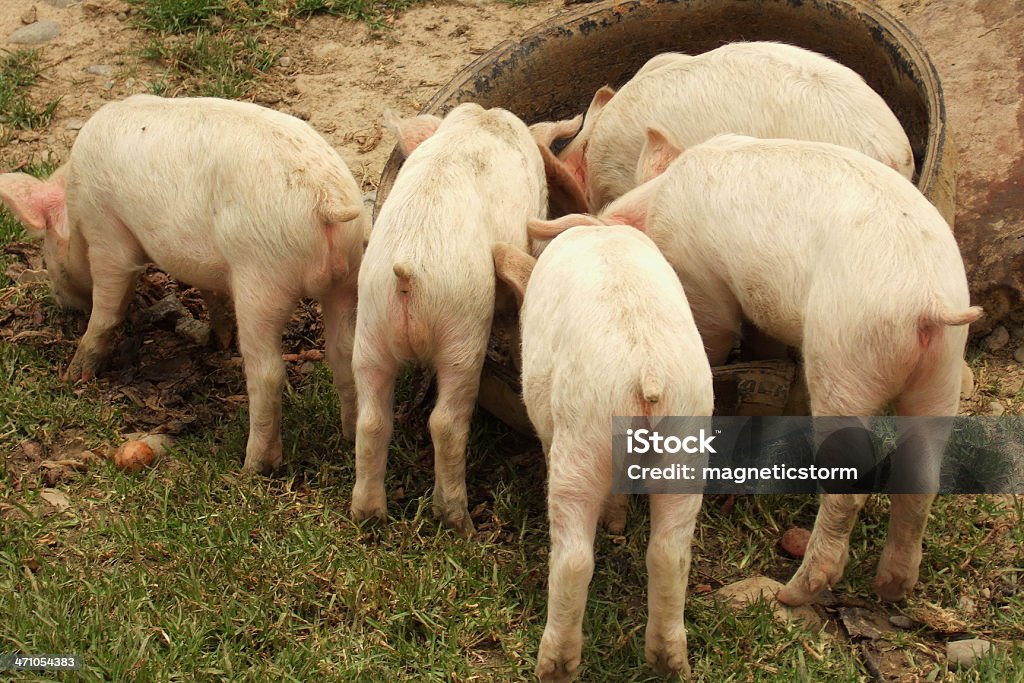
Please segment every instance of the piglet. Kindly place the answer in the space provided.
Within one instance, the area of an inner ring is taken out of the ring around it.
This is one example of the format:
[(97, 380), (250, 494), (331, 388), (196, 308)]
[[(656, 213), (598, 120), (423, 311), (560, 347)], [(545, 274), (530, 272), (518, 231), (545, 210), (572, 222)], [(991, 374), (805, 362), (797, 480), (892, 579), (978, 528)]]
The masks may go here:
[(230, 340), (229, 304), (234, 304), (250, 402), (250, 427), (244, 469), (266, 473), (281, 464), (281, 394), (286, 377), (280, 349), (283, 330), (301, 297), (316, 297), (323, 305), (327, 354), (341, 401), (343, 430), (350, 436), (355, 422), (355, 391), (350, 367), (357, 279), (363, 231), (368, 222), (356, 183), (344, 161), (318, 133), (297, 118), (252, 104), (211, 98), (168, 99), (138, 95), (101, 107), (80, 130), (67, 163), (44, 182), (20, 173), (0, 175), (0, 198), (33, 235), (43, 238), (43, 254), (56, 299), (61, 305), (90, 311), (88, 327), (64, 376), (69, 381), (94, 378), (111, 349), (112, 337), (132, 298), (136, 279), (150, 262), (203, 292), (218, 338)]
[[(625, 510), (622, 496), (612, 496), (611, 416), (711, 416), (713, 404), (711, 371), (679, 280), (651, 240), (629, 226), (574, 227), (555, 239), (536, 261), (509, 245), (496, 245), (494, 255), (498, 275), (511, 286), (521, 302), (523, 400), (546, 454), (548, 466), (548, 508), (551, 542), (547, 622), (540, 646), (537, 674), (541, 681), (569, 681), (580, 665), (583, 615), (594, 564), (594, 538), (599, 517), (621, 530)], [(649, 608), (646, 641), (646, 660), (659, 671), (689, 674), (683, 615), (693, 531), (701, 500), (701, 493), (651, 494), (651, 533), (647, 556), (649, 579)]]
[(356, 442), (356, 477), (351, 511), (355, 519), (386, 518), (385, 463), (393, 426), (393, 390), (401, 363), (413, 361), (435, 367), (438, 376), (438, 399), (429, 419), (435, 462), (434, 513), (464, 537), (472, 532), (465, 482), (465, 449), (496, 302), (496, 281), (491, 255), (492, 244), (503, 241), (524, 250), (528, 248), (527, 219), (546, 216), (547, 194), (544, 165), (536, 142), (525, 124), (509, 112), (468, 103), (457, 107), (442, 120), (429, 114), (402, 120), (391, 114), (387, 120), (407, 158), (378, 216), (367, 247), (359, 282), (359, 298), (353, 364), (359, 402)]
[(595, 93), (579, 133), (559, 154), (567, 176), (574, 177), (592, 213), (636, 186), (635, 171), (648, 125), (665, 129), (686, 148), (723, 132), (770, 138), (789, 138), (836, 143), (862, 152), (912, 178), (915, 164), (907, 135), (882, 98), (854, 71), (818, 53), (786, 44), (767, 42), (738, 42), (695, 56), (668, 52), (653, 58), (617, 92), (606, 86)]
[[(981, 308), (971, 307), (963, 262), (950, 229), (936, 209), (902, 174), (856, 151), (826, 143), (722, 135), (682, 151), (666, 132), (651, 128), (637, 168), (638, 178), (648, 181), (607, 206), (599, 217), (568, 216), (537, 229), (537, 236), (549, 238), (585, 220), (597, 224), (630, 224), (650, 234), (680, 277), (712, 365), (724, 362), (745, 318), (766, 334), (802, 351), (813, 416), (871, 416), (891, 402), (899, 416), (952, 416), (957, 415), (968, 323), (981, 316)], [(787, 604), (802, 604), (841, 579), (848, 557), (849, 533), (867, 495), (824, 494), (816, 523), (801, 567), (778, 597)], [(881, 598), (894, 601), (904, 598), (917, 581), (923, 533), (933, 493), (893, 494), (888, 539), (879, 564), (875, 587)], [(900, 435), (915, 451), (894, 465), (915, 471), (897, 473), (919, 482), (921, 491), (937, 491), (942, 449), (951, 425), (947, 422)], [(819, 431), (816, 438), (821, 444), (829, 434)]]

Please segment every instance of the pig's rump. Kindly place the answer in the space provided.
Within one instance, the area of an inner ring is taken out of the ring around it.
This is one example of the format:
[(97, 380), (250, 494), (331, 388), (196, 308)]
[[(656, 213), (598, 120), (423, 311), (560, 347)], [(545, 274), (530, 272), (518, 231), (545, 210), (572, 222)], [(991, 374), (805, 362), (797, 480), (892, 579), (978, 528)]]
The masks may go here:
[[(587, 232), (609, 231), (613, 228), (573, 228), (557, 238), (562, 248), (544, 251), (529, 283), (522, 319), (523, 337), (531, 342), (523, 348), (524, 399), (527, 406), (542, 408), (531, 415), (536, 424), (593, 429), (607, 436), (610, 415), (710, 415), (710, 372), (683, 293), (676, 276), (644, 236), (627, 232), (605, 238), (605, 251), (599, 253), (583, 242), (576, 248), (571, 241)], [(647, 242), (637, 255), (636, 239)], [(535, 296), (531, 304), (531, 292), (544, 292), (543, 297)], [(642, 252), (649, 247), (653, 258)]]
[(135, 97), (103, 107), (83, 128), (72, 151), (67, 190), (69, 217), (77, 222), (90, 248), (134, 248), (173, 276), (202, 289), (227, 291), (231, 281), (230, 268), (249, 270), (246, 275), (294, 288), (296, 296), (317, 296), (329, 282), (358, 261), (357, 241), (341, 236), (341, 223), (352, 219), (362, 200), (345, 192), (356, 185), (342, 159), (312, 129), (292, 117), (239, 103), (212, 99), (176, 100)]

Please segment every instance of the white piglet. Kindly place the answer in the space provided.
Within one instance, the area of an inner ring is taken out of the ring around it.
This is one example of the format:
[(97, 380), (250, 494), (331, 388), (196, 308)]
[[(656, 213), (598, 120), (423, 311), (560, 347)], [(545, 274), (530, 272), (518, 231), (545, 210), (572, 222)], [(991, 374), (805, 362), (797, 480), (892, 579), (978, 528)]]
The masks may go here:
[(527, 249), (527, 219), (546, 215), (547, 193), (544, 166), (539, 149), (525, 124), (509, 112), (468, 103), (457, 107), (443, 119), (427, 115), (406, 119), (388, 118), (407, 158), (377, 218), (363, 261), (353, 361), (359, 404), (356, 444), (356, 479), (351, 510), (356, 519), (386, 517), (385, 471), (386, 457), (393, 426), (393, 390), (400, 364), (413, 361), (434, 366), (438, 376), (438, 398), (428, 422), (435, 453), (434, 514), (464, 536), (472, 532), (465, 483), (465, 449), (496, 302), (496, 282), (491, 253), (492, 244), (505, 242)]
[(100, 108), (81, 129), (67, 163), (44, 182), (20, 173), (0, 175), (0, 198), (34, 236), (42, 236), (44, 257), (56, 299), (63, 305), (90, 311), (89, 325), (64, 376), (71, 381), (93, 378), (110, 351), (113, 334), (133, 296), (135, 281), (149, 262), (202, 291), (217, 335), (225, 345), (231, 336), (228, 303), (234, 304), (250, 402), (250, 429), (245, 460), (246, 470), (266, 472), (281, 464), (281, 394), (286, 377), (280, 349), (283, 330), (301, 297), (317, 297), (323, 306), (327, 353), (341, 401), (343, 429), (351, 436), (355, 420), (355, 394), (350, 365), (357, 278), (364, 228), (368, 221), (357, 186), (344, 161), (319, 134), (299, 119), (255, 105), (211, 98), (168, 99), (141, 94)]
[(818, 53), (786, 44), (767, 42), (732, 43), (696, 56), (666, 52), (653, 58), (616, 92), (607, 86), (596, 93), (587, 112), (581, 130), (559, 155), (568, 175), (575, 177), (592, 213), (639, 184), (634, 175), (648, 126), (665, 129), (686, 148), (719, 134), (732, 133), (768, 138), (790, 138), (834, 143), (861, 151), (911, 178), (915, 168), (910, 142), (896, 117), (883, 100), (856, 72)]
[[(596, 526), (601, 515), (621, 532), (624, 513), (622, 497), (612, 496), (611, 417), (616, 416), (711, 416), (713, 403), (711, 371), (679, 280), (651, 240), (629, 226), (571, 228), (552, 242), (534, 264), (532, 258), (504, 244), (495, 248), (495, 264), (499, 277), (509, 283), (523, 303), (521, 314), (523, 399), (543, 446), (548, 465), (548, 510), (551, 543), (547, 621), (538, 656), (537, 674), (541, 681), (568, 681), (580, 665), (583, 617), (593, 570)], [(646, 658), (658, 671), (689, 673), (683, 615), (695, 520), (700, 509), (701, 493), (650, 495), (651, 533), (647, 556), (649, 579), (649, 608), (646, 641)]]
[[(900, 173), (855, 151), (831, 144), (722, 135), (681, 152), (663, 131), (651, 130), (637, 169), (638, 177), (650, 180), (607, 206), (595, 223), (630, 224), (648, 232), (681, 278), (712, 366), (723, 363), (745, 319), (772, 337), (802, 351), (813, 416), (871, 416), (891, 402), (899, 416), (956, 416), (968, 324), (981, 316), (981, 309), (970, 306), (964, 266), (951, 230), (933, 205)], [(789, 604), (801, 604), (841, 578), (848, 558), (848, 536), (867, 495), (824, 495), (803, 564), (778, 597)], [(917, 581), (923, 533), (933, 494), (893, 494), (889, 536), (879, 564), (875, 588), (884, 599), (902, 600)], [(915, 435), (919, 457), (901, 460), (915, 480), (935, 492), (945, 434), (939, 429)], [(582, 221), (577, 215), (546, 223), (542, 235), (549, 238)]]

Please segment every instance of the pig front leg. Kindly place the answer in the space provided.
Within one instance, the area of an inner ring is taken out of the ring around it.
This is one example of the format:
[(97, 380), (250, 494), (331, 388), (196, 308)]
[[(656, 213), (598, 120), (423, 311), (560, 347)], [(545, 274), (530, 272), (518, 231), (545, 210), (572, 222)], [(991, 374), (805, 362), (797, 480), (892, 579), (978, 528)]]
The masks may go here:
[(367, 340), (375, 335), (358, 333), (353, 353), (352, 366), (358, 401), (358, 413), (355, 438), (355, 458), (356, 478), (352, 494), (351, 515), (357, 521), (373, 519), (385, 522), (387, 515), (387, 504), (384, 484), (388, 449), (393, 430), (393, 406), (395, 381), (398, 373), (398, 363), (387, 349), (371, 347)]
[(244, 365), (249, 401), (249, 433), (243, 470), (266, 475), (281, 465), (282, 459), (281, 427), (282, 393), (286, 380), (285, 366), (281, 356), (281, 341), (284, 329), (297, 303), (292, 297), (273, 297), (274, 289), (265, 285), (253, 286), (251, 281), (234, 283), (235, 306), (238, 322), (238, 341)]
[(81, 380), (88, 381), (93, 379), (110, 353), (115, 329), (123, 320), (129, 304), (133, 297), (140, 266), (132, 262), (115, 262), (96, 249), (96, 255), (90, 259), (90, 266), (93, 276), (92, 307), (87, 328), (64, 375), (64, 380), (70, 382)]
[(649, 578), (648, 600), (649, 610), (645, 651), (647, 662), (660, 674), (678, 673), (687, 679), (690, 675), (684, 619), (685, 598), (690, 565), (693, 533), (702, 498), (700, 494), (651, 495), (651, 532), (646, 561)]
[(321, 301), (325, 326), (326, 358), (332, 371), (335, 387), (339, 397), (342, 431), (344, 438), (350, 441), (354, 439), (356, 434), (357, 410), (356, 390), (352, 367), (352, 362), (356, 307), (356, 292), (353, 286), (336, 286)]
[(438, 389), (438, 399), (429, 419), (429, 427), (435, 454), (435, 484), (433, 498), (433, 508), (435, 516), (465, 539), (475, 530), (469, 514), (465, 477), (466, 449), (471, 420), (479, 389), (480, 375), (483, 363), (483, 355), (479, 353), (477, 358), (468, 363), (450, 362), (437, 363)]
[(540, 645), (536, 675), (544, 683), (565, 683), (573, 678), (580, 664), (583, 638), (582, 627), (588, 591), (594, 568), (594, 541), (598, 519), (611, 484), (609, 472), (597, 482), (581, 474), (584, 470), (582, 464), (593, 459), (588, 452), (584, 457), (561, 446), (556, 434), (548, 459), (549, 464), (548, 507), (551, 548), (549, 566), (547, 621)]

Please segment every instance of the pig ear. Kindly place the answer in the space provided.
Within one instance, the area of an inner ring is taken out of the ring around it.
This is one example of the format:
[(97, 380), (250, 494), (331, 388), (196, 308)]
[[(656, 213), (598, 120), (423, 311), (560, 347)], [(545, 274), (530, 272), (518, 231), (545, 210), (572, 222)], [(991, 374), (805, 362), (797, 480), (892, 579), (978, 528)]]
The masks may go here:
[(579, 132), (583, 121), (582, 115), (578, 115), (572, 119), (553, 122), (541, 122), (530, 126), (530, 132), (539, 146), (550, 147), (557, 140), (573, 137)]
[[(41, 181), (25, 173), (9, 173), (0, 175), (0, 200), (28, 230), (33, 237), (38, 238), (42, 237), (49, 224), (62, 235), (65, 228), (63, 222), (64, 188), (62, 183)], [(48, 222), (48, 216), (54, 218)]]
[(550, 240), (572, 227), (592, 225), (606, 225), (602, 220), (592, 215), (583, 213), (575, 213), (551, 220), (531, 219), (527, 223), (529, 237), (536, 240)]
[(389, 109), (385, 113), (385, 124), (398, 139), (403, 154), (407, 157), (424, 141), (435, 133), (441, 122), (441, 118), (431, 115), (421, 115), (402, 119), (395, 111)]
[(513, 291), (520, 307), (523, 303), (526, 289), (529, 279), (536, 261), (533, 257), (507, 243), (499, 242), (493, 246), (492, 253), (495, 271), (499, 279), (506, 283)]
[(547, 145), (537, 143), (543, 160), (549, 195), (549, 215), (564, 215), (570, 213), (585, 212), (588, 208), (584, 189), (577, 176), (569, 165), (555, 156)]
[(651, 126), (646, 129), (646, 139), (639, 158), (636, 174), (636, 180), (638, 184), (642, 184), (663, 173), (674, 160), (682, 153), (682, 149), (669, 133), (660, 128)]
[(614, 89), (609, 86), (604, 86), (596, 92), (586, 113), (586, 119), (591, 120), (599, 114), (616, 93)]

